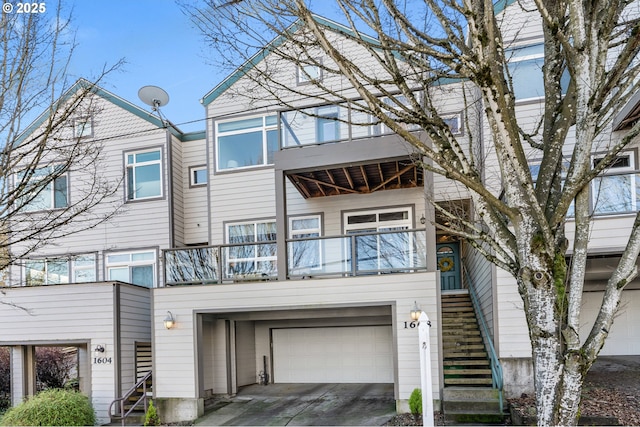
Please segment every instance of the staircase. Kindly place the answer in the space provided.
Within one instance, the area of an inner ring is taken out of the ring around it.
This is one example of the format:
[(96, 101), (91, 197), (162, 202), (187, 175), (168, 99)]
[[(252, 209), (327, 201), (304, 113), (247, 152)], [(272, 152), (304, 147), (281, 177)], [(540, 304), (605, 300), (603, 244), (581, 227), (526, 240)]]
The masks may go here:
[(458, 292), (442, 294), (442, 330), (443, 352), (444, 385), (443, 398), (443, 412), (447, 421), (457, 423), (485, 423), (500, 422), (505, 418), (500, 409), (501, 404), (498, 390), (493, 387), (493, 381), (491, 365), (480, 331), (471, 299), (467, 290)]
[(143, 425), (145, 420), (146, 410), (148, 406), (148, 402), (152, 396), (152, 378), (151, 371), (145, 375), (122, 397), (113, 401), (109, 408), (109, 413), (111, 420), (111, 425)]

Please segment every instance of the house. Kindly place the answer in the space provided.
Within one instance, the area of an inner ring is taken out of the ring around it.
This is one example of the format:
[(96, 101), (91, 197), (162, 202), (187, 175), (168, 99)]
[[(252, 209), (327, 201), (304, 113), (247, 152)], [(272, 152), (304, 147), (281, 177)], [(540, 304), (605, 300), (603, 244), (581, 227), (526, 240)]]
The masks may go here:
[[(58, 237), (44, 245), (29, 239), (16, 242), (11, 249), (14, 254), (28, 254), (11, 266), (3, 291), (0, 315), (5, 326), (0, 337), (0, 345), (10, 347), (12, 354), (12, 402), (16, 404), (35, 392), (34, 347), (39, 346), (77, 347), (80, 389), (90, 394), (100, 422), (108, 421), (107, 411), (112, 401), (127, 391), (150, 366), (149, 356), (152, 341), (151, 314), (151, 288), (162, 285), (161, 251), (183, 243), (192, 231), (182, 224), (201, 222), (196, 211), (183, 214), (183, 187), (189, 188), (188, 171), (182, 171), (183, 156), (201, 158), (198, 148), (204, 139), (204, 133), (183, 134), (148, 112), (107, 91), (81, 79), (62, 96), (61, 102), (78, 99), (74, 94), (90, 90), (69, 121), (52, 139), (66, 144), (92, 147), (91, 161), (81, 165), (71, 165), (11, 219), (30, 225), (41, 218), (59, 217), (83, 205), (83, 200), (98, 197), (100, 202), (91, 206), (67, 226), (57, 228)], [(49, 110), (32, 124), (23, 135), (23, 147), (47, 123)]]
[[(503, 390), (506, 397), (532, 390), (531, 350), (521, 301), (514, 279), (459, 240), (436, 230), (432, 222), (446, 220), (436, 215), (428, 200), (454, 204), (469, 213), (473, 209), (467, 190), (418, 166), (413, 149), (382, 125), (366, 122), (343, 103), (318, 103), (302, 96), (292, 96), (286, 104), (274, 102), (251, 82), (251, 69), (271, 63), (267, 48), (203, 96), (207, 120), (205, 133), (188, 134), (98, 87), (91, 97), (100, 107), (91, 121), (87, 142), (102, 142), (104, 170), (117, 189), (109, 200), (122, 212), (93, 228), (63, 236), (14, 265), (4, 299), (14, 305), (0, 305), (0, 321), (9, 326), (0, 337), (0, 345), (12, 347), (13, 403), (34, 391), (33, 347), (46, 344), (78, 347), (81, 390), (90, 394), (101, 421), (109, 419), (109, 405), (132, 387), (149, 368), (148, 351), (152, 348), (153, 396), (165, 422), (189, 421), (203, 414), (206, 400), (217, 395), (234, 395), (241, 386), (258, 383), (392, 383), (399, 412), (408, 410), (407, 398), (420, 384), (418, 331), (409, 314), (416, 307), (430, 316), (431, 359), (434, 401), (446, 401), (452, 385), (468, 384)], [(593, 185), (594, 219), (583, 314), (585, 327), (592, 321), (607, 273), (620, 255), (637, 209), (637, 149), (631, 149)], [(540, 65), (542, 38), (533, 15), (523, 11), (517, 3), (508, 2), (496, 13), (512, 36), (514, 72), (518, 112), (534, 122), (540, 110), (540, 86), (530, 72)], [(466, 109), (460, 93), (465, 82), (451, 82), (444, 88), (440, 110), (462, 142), (491, 140), (479, 110)], [(637, 280), (626, 289), (622, 307), (602, 354), (617, 355), (639, 354), (640, 333), (634, 327), (640, 314), (640, 288)], [(319, 69), (278, 62), (282, 85), (304, 91), (309, 77), (322, 78), (329, 87), (349, 87), (340, 76), (322, 76)], [(444, 329), (453, 321), (450, 314), (487, 327), (469, 343), (454, 342)], [(616, 119), (610, 138), (619, 138), (638, 117), (639, 98), (635, 97)], [(479, 353), (476, 359), (455, 365), (452, 347), (469, 344), (467, 353)], [(448, 301), (465, 296), (473, 289), (475, 308), (449, 308)], [(350, 29), (318, 17), (333, 29), (347, 52), (352, 46), (340, 36)], [(498, 165), (488, 145), (483, 153), (488, 177)], [(78, 171), (68, 173), (68, 197), (72, 200)], [(346, 89), (341, 95), (352, 100), (356, 93)], [(473, 87), (465, 87), (467, 96), (473, 96)], [(238, 96), (250, 91), (252, 98)]]

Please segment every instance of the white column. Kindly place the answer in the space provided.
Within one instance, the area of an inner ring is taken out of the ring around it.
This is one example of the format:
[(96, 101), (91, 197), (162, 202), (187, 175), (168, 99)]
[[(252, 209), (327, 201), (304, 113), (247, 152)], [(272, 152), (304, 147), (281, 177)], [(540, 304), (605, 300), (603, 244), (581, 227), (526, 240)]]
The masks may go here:
[(431, 362), (431, 348), (429, 331), (430, 331), (431, 324), (429, 319), (425, 312), (422, 312), (419, 318), (419, 348), (420, 360), (421, 382), (422, 405), (423, 413), (423, 426), (434, 426), (433, 401)]

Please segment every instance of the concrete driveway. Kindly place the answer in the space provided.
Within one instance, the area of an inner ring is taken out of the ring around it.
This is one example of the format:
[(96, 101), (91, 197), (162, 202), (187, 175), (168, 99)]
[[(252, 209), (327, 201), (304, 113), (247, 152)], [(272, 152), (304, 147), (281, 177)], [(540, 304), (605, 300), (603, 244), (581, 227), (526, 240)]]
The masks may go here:
[(219, 401), (216, 408), (196, 421), (196, 425), (222, 426), (227, 425), (266, 425), (275, 426), (294, 425), (298, 426), (321, 425), (339, 426), (344, 425), (382, 425), (395, 415), (395, 405), (393, 384), (272, 384), (267, 386), (255, 385), (244, 387), (235, 397)]

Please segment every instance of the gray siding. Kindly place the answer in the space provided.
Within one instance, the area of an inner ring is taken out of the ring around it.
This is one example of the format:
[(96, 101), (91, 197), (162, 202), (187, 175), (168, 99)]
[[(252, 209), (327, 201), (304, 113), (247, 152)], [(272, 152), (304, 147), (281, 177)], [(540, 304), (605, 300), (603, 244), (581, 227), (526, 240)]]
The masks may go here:
[(124, 393), (134, 385), (136, 381), (136, 342), (151, 342), (151, 306), (150, 289), (125, 285), (119, 285), (119, 299), (120, 321), (119, 334), (120, 356), (121, 393)]

